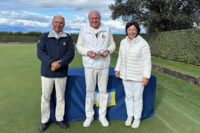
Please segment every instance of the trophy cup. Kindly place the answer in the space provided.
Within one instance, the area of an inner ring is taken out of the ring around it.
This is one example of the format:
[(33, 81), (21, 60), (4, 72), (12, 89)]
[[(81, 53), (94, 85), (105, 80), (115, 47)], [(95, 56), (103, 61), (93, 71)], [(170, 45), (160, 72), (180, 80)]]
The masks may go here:
[(95, 56), (102, 56), (104, 54), (100, 52), (104, 51), (104, 48), (103, 50), (97, 51), (95, 52)]

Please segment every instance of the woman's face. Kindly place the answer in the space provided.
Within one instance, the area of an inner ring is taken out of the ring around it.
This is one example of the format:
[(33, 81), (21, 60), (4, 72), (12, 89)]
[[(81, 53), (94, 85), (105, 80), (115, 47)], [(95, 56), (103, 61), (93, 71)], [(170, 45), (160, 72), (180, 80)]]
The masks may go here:
[(127, 30), (127, 32), (129, 39), (133, 39), (135, 36), (136, 38), (136, 36), (138, 32), (135, 26), (134, 25), (130, 26)]

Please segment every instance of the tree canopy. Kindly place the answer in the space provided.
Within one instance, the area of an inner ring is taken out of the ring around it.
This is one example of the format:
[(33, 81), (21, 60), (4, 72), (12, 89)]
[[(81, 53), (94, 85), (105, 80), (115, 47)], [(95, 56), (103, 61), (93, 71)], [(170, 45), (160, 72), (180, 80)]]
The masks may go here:
[(200, 0), (115, 0), (115, 3), (110, 5), (109, 7), (112, 12), (112, 19), (122, 18), (123, 22), (131, 21), (133, 20), (138, 22), (139, 24), (143, 24), (146, 28), (147, 32), (152, 33), (150, 32), (164, 31), (179, 30), (184, 29), (188, 29), (192, 28), (196, 26), (200, 26)]

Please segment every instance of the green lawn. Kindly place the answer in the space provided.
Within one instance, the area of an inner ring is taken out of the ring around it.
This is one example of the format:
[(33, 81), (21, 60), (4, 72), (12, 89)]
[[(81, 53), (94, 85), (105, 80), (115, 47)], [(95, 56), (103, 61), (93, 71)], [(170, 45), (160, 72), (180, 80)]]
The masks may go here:
[[(40, 62), (36, 56), (36, 45), (16, 44), (9, 45), (0, 44), (0, 133), (37, 133), (40, 122), (40, 101), (41, 93), (40, 70)], [(110, 126), (107, 128), (103, 128), (97, 120), (88, 128), (83, 128), (82, 125), (83, 121), (69, 122), (70, 128), (66, 130), (61, 129), (54, 124), (53, 123), (45, 133), (62, 133), (66, 132), (75, 133), (103, 133), (161, 133), (199, 133), (200, 129), (200, 86), (188, 84), (188, 82), (168, 75), (159, 73), (153, 70), (153, 74), (157, 77), (157, 88), (155, 106), (155, 116), (149, 119), (142, 121), (141, 126), (137, 129), (132, 129), (124, 126), (124, 121), (110, 121)], [(76, 54), (75, 58), (70, 66), (71, 67), (82, 67), (81, 56)], [(112, 55), (111, 67), (115, 66), (116, 61), (116, 57)], [(191, 66), (183, 68), (184, 71)], [(154, 57), (152, 62), (155, 62)], [(166, 59), (165, 63), (168, 62)]]
[(156, 57), (153, 56), (152, 59), (152, 63), (155, 64), (156, 64), (162, 67), (169, 68), (173, 70), (177, 71), (190, 75), (197, 77), (200, 77), (200, 66), (197, 66), (189, 64), (179, 62), (171, 61), (164, 59), (163, 59)]

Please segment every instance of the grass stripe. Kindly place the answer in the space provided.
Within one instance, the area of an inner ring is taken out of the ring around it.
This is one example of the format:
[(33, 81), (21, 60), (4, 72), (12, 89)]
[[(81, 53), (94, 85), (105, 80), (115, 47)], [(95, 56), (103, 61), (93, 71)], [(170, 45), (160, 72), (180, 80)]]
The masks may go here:
[[(34, 133), (38, 132), (38, 127), (40, 123), (40, 102), (41, 92), (40, 69), (40, 62), (37, 58), (36, 53), (36, 45), (0, 45), (0, 76), (1, 74), (0, 85), (0, 130), (1, 133)], [(200, 129), (200, 126), (189, 119), (183, 113), (179, 112), (162, 100), (163, 99), (185, 113), (197, 120), (200, 120), (200, 87), (196, 85), (191, 85), (187, 82), (165, 74), (159, 73), (153, 70), (153, 74), (157, 77), (156, 104), (155, 109), (156, 113), (155, 117), (142, 121), (141, 125), (138, 129), (134, 129), (124, 126), (124, 121), (115, 121), (117, 120), (110, 121), (110, 126), (107, 128), (102, 128), (101, 124), (97, 120), (92, 124), (90, 128), (82, 128), (83, 121), (70, 122), (69, 124), (70, 128), (66, 130), (60, 129), (57, 125), (53, 124), (48, 128), (47, 133), (62, 133), (66, 132), (75, 133), (103, 133), (141, 133), (178, 133), (176, 132), (185, 133), (199, 133)], [(81, 55), (76, 52), (75, 58), (70, 65), (70, 67), (82, 67)], [(115, 66), (117, 58), (114, 55), (111, 61), (111, 67)]]
[(182, 62), (178, 62), (165, 59), (163, 59), (158, 57), (152, 56), (152, 63), (158, 65), (162, 67), (168, 68), (176, 71), (190, 75), (197, 77), (200, 77), (200, 72), (199, 74), (200, 68), (200, 67), (195, 65), (187, 64)]
[(163, 99), (161, 100), (170, 106), (177, 111), (180, 112), (186, 117), (195, 123), (200, 126), (200, 121), (197, 120), (188, 114), (178, 108), (171, 104), (165, 99)]
[(170, 129), (173, 133), (178, 133), (178, 131), (174, 128), (163, 118), (159, 115), (157, 114), (155, 114), (155, 118), (156, 117), (161, 121), (163, 121), (161, 122), (165, 124), (164, 125)]

